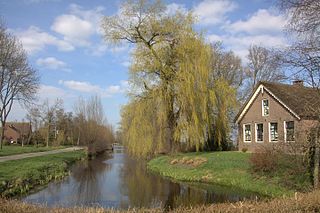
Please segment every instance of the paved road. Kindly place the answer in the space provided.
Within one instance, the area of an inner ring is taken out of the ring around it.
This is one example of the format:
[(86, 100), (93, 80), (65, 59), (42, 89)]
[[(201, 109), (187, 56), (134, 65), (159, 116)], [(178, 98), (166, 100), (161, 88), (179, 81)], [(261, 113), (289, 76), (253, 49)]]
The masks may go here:
[(0, 163), (3, 162), (13, 160), (17, 160), (26, 158), (42, 156), (50, 154), (54, 154), (68, 152), (79, 150), (81, 150), (84, 148), (82, 147), (69, 147), (69, 148), (53, 150), (49, 151), (41, 152), (28, 153), (13, 155), (0, 157)]

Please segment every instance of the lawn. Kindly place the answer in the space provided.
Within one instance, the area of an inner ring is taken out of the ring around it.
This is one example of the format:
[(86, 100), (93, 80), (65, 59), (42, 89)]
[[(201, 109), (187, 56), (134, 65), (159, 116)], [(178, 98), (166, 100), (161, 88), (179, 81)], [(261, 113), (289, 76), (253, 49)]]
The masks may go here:
[(81, 150), (82, 151), (66, 152), (68, 153), (50, 154), (45, 156), (22, 159), (20, 160), (8, 161), (0, 163), (0, 195), (3, 197), (9, 197), (26, 194), (29, 191), (37, 186), (45, 185), (52, 180), (57, 180), (62, 178), (68, 174), (68, 165), (75, 161), (85, 157), (85, 152)]
[(288, 195), (292, 195), (294, 191), (288, 188), (282, 186), (278, 183), (279, 177), (256, 176), (251, 173), (249, 161), (250, 153), (232, 152), (214, 152), (212, 153), (195, 153), (179, 154), (172, 156), (163, 156), (150, 160), (147, 167), (152, 171), (159, 173), (163, 176), (171, 178), (178, 181), (201, 182), (232, 187), (254, 193), (257, 193), (263, 196), (270, 197), (279, 197)]
[(25, 146), (11, 145), (7, 146), (9, 145), (5, 146), (4, 145), (2, 151), (0, 148), (0, 157), (3, 156), (13, 155), (25, 153), (40, 152), (48, 151), (58, 149), (66, 148), (66, 146), (48, 147), (43, 147), (29, 146)]

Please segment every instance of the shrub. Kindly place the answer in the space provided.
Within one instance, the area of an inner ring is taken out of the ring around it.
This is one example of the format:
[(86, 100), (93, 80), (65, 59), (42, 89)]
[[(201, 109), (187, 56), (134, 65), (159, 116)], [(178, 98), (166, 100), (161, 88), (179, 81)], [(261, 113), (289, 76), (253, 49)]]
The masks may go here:
[(278, 154), (272, 149), (265, 148), (263, 151), (254, 153), (250, 156), (250, 161), (253, 171), (258, 172), (268, 172), (275, 171), (278, 165), (277, 166), (278, 160), (277, 162), (278, 156)]
[(244, 153), (245, 153), (249, 150), (246, 148), (242, 148), (241, 152), (242, 151)]
[(251, 168), (254, 173), (259, 176), (260, 175), (274, 177), (274, 176), (278, 177), (278, 183), (287, 188), (288, 188), (300, 191), (309, 191), (312, 185), (311, 183), (310, 174), (308, 170), (307, 163), (304, 159), (304, 155), (298, 153), (290, 152), (284, 152), (282, 148), (275, 147), (271, 147), (267, 148), (266, 147), (257, 152), (252, 154), (249, 160), (250, 160)]

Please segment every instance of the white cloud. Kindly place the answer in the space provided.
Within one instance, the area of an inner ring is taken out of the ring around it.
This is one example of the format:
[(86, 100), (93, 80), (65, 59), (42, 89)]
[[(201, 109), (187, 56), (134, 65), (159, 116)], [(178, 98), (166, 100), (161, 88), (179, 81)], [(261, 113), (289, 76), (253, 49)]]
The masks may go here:
[(222, 22), (226, 19), (225, 15), (229, 12), (233, 11), (237, 6), (236, 3), (233, 2), (229, 0), (204, 0), (194, 8), (194, 13), (199, 19), (199, 24), (205, 25), (209, 25), (218, 24)]
[(97, 7), (91, 10), (85, 10), (80, 6), (76, 4), (71, 4), (70, 7), (70, 13), (80, 17), (85, 20), (91, 23), (94, 27), (96, 31), (96, 33), (101, 34), (103, 32), (100, 25), (101, 24), (101, 20), (103, 16), (103, 13), (102, 13), (105, 9), (104, 7), (100, 6)]
[(68, 68), (68, 67), (66, 63), (57, 59), (53, 57), (49, 57), (45, 58), (39, 58), (36, 62), (37, 65), (47, 69), (56, 70), (60, 70), (68, 72), (72, 71)]
[(54, 31), (63, 35), (65, 40), (78, 46), (87, 46), (90, 44), (88, 40), (89, 37), (93, 34), (95, 30), (92, 24), (89, 22), (78, 17), (74, 15), (61, 15), (55, 19), (54, 23), (51, 28)]
[(268, 10), (264, 9), (260, 9), (255, 13), (248, 19), (246, 21), (240, 20), (233, 23), (226, 27), (231, 33), (238, 32), (245, 32), (251, 34), (266, 33), (277, 32), (275, 33), (281, 32), (284, 28), (286, 21), (284, 17), (280, 15), (271, 14), (273, 13)]
[(52, 30), (64, 36), (64, 40), (69, 42), (76, 46), (87, 46), (91, 45), (90, 37), (94, 35), (102, 32), (100, 25), (100, 21), (102, 17), (102, 11), (105, 9), (102, 7), (97, 7), (91, 10), (84, 10), (79, 6), (75, 4), (71, 4), (69, 13), (58, 16), (51, 27)]
[(67, 81), (61, 80), (60, 79), (59, 84), (63, 85), (68, 88), (79, 92), (92, 93), (101, 95), (103, 97), (111, 97), (116, 94), (124, 93), (127, 90), (128, 86), (128, 82), (126, 81), (120, 81), (120, 84), (118, 85), (111, 85), (105, 88), (103, 88), (97, 85), (94, 85), (88, 82), (77, 81), (71, 80)]
[(246, 63), (247, 59), (248, 49), (251, 45), (257, 45), (262, 46), (268, 48), (286, 46), (287, 44), (286, 38), (282, 35), (272, 35), (268, 34), (252, 35), (243, 35), (245, 34), (237, 35), (218, 35), (212, 34), (207, 36), (208, 41), (213, 42), (215, 42), (222, 41), (225, 46), (229, 49), (233, 51), (242, 59), (243, 63)]
[(121, 91), (121, 87), (118, 85), (112, 85), (108, 87), (107, 88), (106, 90), (107, 94), (114, 94), (122, 92)]
[(93, 85), (88, 82), (74, 81), (75, 80), (66, 81), (60, 80), (59, 83), (70, 89), (82, 92), (91, 93), (98, 93), (100, 92), (100, 88), (99, 86)]
[(228, 49), (234, 51), (237, 55), (241, 57), (243, 63), (247, 63), (247, 58), (248, 50), (251, 45), (257, 45), (262, 46), (267, 48), (271, 48), (282, 47), (287, 45), (287, 41), (283, 32), (283, 28), (285, 24), (285, 18), (279, 15), (276, 15), (272, 9), (259, 9), (245, 20), (239, 20), (232, 23), (227, 23), (222, 25), (223, 34), (211, 34), (207, 35), (207, 41), (212, 42), (222, 41), (224, 46)]
[(24, 48), (27, 52), (31, 54), (40, 51), (44, 49), (46, 45), (56, 46), (60, 51), (70, 51), (74, 50), (74, 46), (67, 42), (63, 40), (61, 40), (56, 37), (51, 35), (46, 32), (43, 31), (39, 28), (34, 26), (30, 26), (27, 30), (23, 31), (14, 31), (14, 32), (19, 39), (21, 41)]
[(43, 85), (43, 83), (40, 87), (38, 94), (39, 98), (43, 100), (48, 98), (50, 100), (54, 100), (58, 98), (64, 98), (69, 97), (69, 94), (64, 90), (60, 88), (48, 85)]
[(173, 14), (177, 12), (178, 11), (182, 13), (186, 13), (188, 11), (186, 7), (184, 6), (186, 5), (174, 3), (169, 3), (171, 4), (166, 5), (166, 11), (164, 11), (168, 14)]

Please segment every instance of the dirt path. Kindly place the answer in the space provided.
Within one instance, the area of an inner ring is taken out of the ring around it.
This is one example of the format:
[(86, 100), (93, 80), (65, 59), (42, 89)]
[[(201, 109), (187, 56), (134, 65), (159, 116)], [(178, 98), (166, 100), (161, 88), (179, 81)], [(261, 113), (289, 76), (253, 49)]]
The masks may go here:
[(82, 147), (69, 147), (69, 148), (53, 150), (50, 151), (40, 152), (27, 153), (14, 155), (0, 157), (0, 163), (3, 162), (13, 160), (17, 160), (26, 158), (42, 156), (50, 154), (56, 154), (61, 153), (74, 151), (78, 150), (82, 150), (84, 148)]

